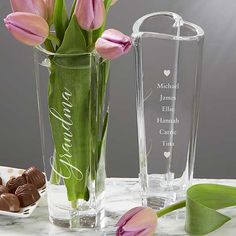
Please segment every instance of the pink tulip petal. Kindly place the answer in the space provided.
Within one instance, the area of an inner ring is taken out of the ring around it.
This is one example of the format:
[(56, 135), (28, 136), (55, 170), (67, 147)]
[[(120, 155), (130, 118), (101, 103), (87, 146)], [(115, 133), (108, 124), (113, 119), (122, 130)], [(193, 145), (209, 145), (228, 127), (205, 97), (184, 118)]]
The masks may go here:
[(5, 19), (8, 23), (25, 30), (33, 34), (38, 35), (43, 37), (47, 37), (49, 33), (49, 27), (46, 21), (41, 17), (34, 14), (29, 13), (17, 12), (16, 13), (12, 13), (8, 15)]
[(97, 0), (97, 1), (95, 0), (94, 7), (94, 17), (92, 25), (93, 29), (98, 29), (103, 23), (104, 22), (105, 8), (104, 4), (102, 0)]
[(80, 27), (87, 31), (96, 29), (100, 27), (103, 24), (105, 16), (105, 7), (103, 1), (104, 0), (78, 0), (76, 4), (75, 10), (75, 14), (79, 25), (80, 25)]
[(138, 232), (125, 232), (121, 235), (124, 236), (138, 236), (140, 235), (136, 233)]
[(122, 55), (124, 53), (124, 49), (123, 49), (122, 45), (117, 44), (106, 40), (101, 38), (99, 38), (96, 43), (95, 47), (97, 51), (103, 58), (108, 59), (110, 60), (115, 59)]
[(155, 232), (156, 228), (148, 228), (138, 233), (137, 236), (153, 236)]
[(8, 15), (4, 20), (4, 22), (7, 28), (12, 35), (18, 40), (26, 44), (31, 46), (40, 44), (48, 37), (49, 31), (49, 27), (46, 21), (41, 17), (37, 15), (29, 13), (21, 12), (16, 12)]
[(75, 12), (78, 22), (81, 27), (82, 28), (86, 30), (90, 30), (92, 25), (93, 20), (94, 18), (93, 5), (91, 0), (78, 0), (75, 8), (76, 10), (76, 12)]
[(121, 227), (118, 231), (117, 229), (116, 236), (134, 236), (138, 235), (139, 232), (131, 231), (127, 232), (129, 231), (124, 231)]
[(128, 53), (130, 49), (132, 46), (130, 37), (129, 37), (118, 31), (114, 29), (109, 29), (105, 31), (102, 35), (97, 41), (95, 45), (95, 47), (97, 51), (103, 58), (111, 60), (117, 58), (122, 55)]
[(47, 13), (48, 17), (47, 20), (49, 24), (52, 24), (53, 22), (54, 8), (55, 4), (55, 0), (44, 0), (45, 4), (47, 8)]
[(117, 30), (113, 29), (111, 29), (104, 31), (104, 32), (102, 36), (103, 38), (113, 42), (125, 44), (128, 43), (130, 43), (130, 37)]
[(123, 228), (126, 231), (139, 231), (143, 229), (152, 228), (156, 228), (157, 222), (157, 218), (155, 212), (150, 208), (146, 208), (140, 211), (129, 220)]
[(9, 32), (19, 41), (28, 45), (32, 46), (37, 45), (43, 43), (44, 39), (43, 37), (32, 34), (30, 34), (24, 30), (21, 29), (10, 24), (6, 24), (6, 26)]
[(132, 209), (122, 216), (118, 223), (117, 224), (118, 228), (116, 232), (116, 236), (153, 236), (155, 232), (157, 224), (157, 217), (155, 211), (150, 208), (138, 207)]
[(44, 18), (45, 19), (47, 19), (47, 8), (44, 1), (42, 0), (11, 0), (11, 4), (13, 12), (26, 12), (35, 14), (40, 16)]
[(155, 229), (151, 228), (147, 228), (149, 229), (145, 229), (140, 231), (127, 231), (121, 230), (115, 235), (118, 236), (153, 236), (155, 232)]
[(129, 220), (136, 214), (145, 208), (143, 207), (136, 207), (134, 208), (133, 208), (126, 213), (121, 217), (116, 225), (117, 226), (121, 226), (125, 224), (123, 223), (125, 223)]

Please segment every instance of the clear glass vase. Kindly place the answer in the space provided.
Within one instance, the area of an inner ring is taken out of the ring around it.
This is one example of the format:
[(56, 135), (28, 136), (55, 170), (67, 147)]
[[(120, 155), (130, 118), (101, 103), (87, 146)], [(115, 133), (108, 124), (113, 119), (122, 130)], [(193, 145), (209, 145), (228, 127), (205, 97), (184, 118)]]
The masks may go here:
[(136, 21), (133, 27), (133, 43), (135, 50), (136, 59), (137, 85), (137, 91), (136, 96), (138, 130), (140, 173), (140, 179), (142, 190), (142, 194), (143, 204), (158, 209), (182, 199), (185, 195), (185, 191), (190, 184), (193, 176), (199, 112), (199, 102), (202, 58), (202, 52), (204, 37), (204, 31), (197, 25), (184, 21), (179, 15), (169, 12), (160, 12), (146, 15)]
[(34, 49), (35, 70), (37, 90), (43, 159), (47, 178), (47, 189), (49, 216), (51, 222), (59, 226), (78, 229), (89, 228), (102, 227), (102, 222), (104, 215), (104, 208), (103, 204), (105, 185), (105, 166), (106, 138), (109, 114), (108, 105), (108, 90), (109, 62), (102, 59), (94, 53), (78, 54), (74, 55), (60, 54), (54, 54), (47, 51), (40, 47)]

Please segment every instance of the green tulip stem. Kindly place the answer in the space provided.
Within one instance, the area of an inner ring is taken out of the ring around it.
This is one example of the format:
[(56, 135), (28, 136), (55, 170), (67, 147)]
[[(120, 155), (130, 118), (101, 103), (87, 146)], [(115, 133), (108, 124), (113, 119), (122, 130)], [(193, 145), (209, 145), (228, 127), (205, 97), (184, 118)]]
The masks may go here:
[(55, 35), (50, 33), (48, 37), (49, 40), (54, 43), (58, 46), (60, 45), (60, 41)]
[(73, 16), (75, 12), (75, 8), (77, 0), (74, 0), (71, 10), (70, 16), (69, 20), (70, 18), (70, 21)]
[(72, 209), (77, 209), (77, 200), (73, 200), (75, 201), (71, 201), (71, 205)]
[(50, 52), (54, 53), (55, 52), (52, 42), (48, 39), (46, 39), (44, 43), (46, 50), (48, 50)]
[(182, 208), (186, 206), (186, 200), (181, 201), (179, 202), (166, 207), (166, 208), (160, 210), (156, 213), (157, 215), (157, 217), (162, 217), (162, 216), (167, 214), (178, 209)]
[[(61, 179), (60, 178), (60, 177), (56, 172), (52, 170), (51, 173), (50, 179), (50, 183), (54, 185), (58, 185), (59, 184)], [(53, 165), (55, 169), (55, 162)]]
[(91, 30), (89, 31), (88, 32), (88, 50), (90, 51), (93, 47), (93, 31)]
[(50, 179), (50, 184), (55, 185), (59, 185), (61, 180), (61, 178), (55, 170), (59, 170), (58, 169), (56, 161), (56, 158), (53, 158), (53, 169), (51, 170)]

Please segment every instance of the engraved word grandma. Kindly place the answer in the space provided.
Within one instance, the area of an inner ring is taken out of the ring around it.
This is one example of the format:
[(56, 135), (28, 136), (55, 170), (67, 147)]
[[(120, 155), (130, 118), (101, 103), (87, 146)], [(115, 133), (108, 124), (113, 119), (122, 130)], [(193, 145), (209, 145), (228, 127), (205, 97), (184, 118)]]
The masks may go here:
[(60, 122), (61, 122), (62, 128), (64, 129), (63, 136), (63, 142), (61, 145), (63, 152), (59, 154), (59, 162), (67, 169), (68, 175), (64, 175), (60, 173), (51, 165), (51, 166), (54, 172), (60, 176), (65, 179), (69, 179), (73, 176), (75, 178), (79, 181), (83, 179), (83, 174), (80, 169), (72, 165), (72, 158), (73, 158), (71, 150), (73, 146), (72, 147), (72, 142), (73, 134), (71, 130), (72, 126), (73, 128), (73, 123), (71, 115), (71, 110), (73, 106), (70, 100), (71, 100), (72, 94), (70, 90), (66, 88), (64, 88), (64, 92), (62, 92), (62, 100), (63, 114), (60, 114), (57, 110), (53, 108), (49, 108), (49, 110), (50, 114)]

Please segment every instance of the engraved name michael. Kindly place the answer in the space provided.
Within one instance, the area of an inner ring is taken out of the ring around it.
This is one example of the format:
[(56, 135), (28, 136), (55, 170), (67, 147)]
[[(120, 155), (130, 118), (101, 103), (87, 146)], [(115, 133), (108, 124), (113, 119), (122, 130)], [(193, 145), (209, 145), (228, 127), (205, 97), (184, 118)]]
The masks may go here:
[(179, 83), (175, 84), (165, 83), (157, 83), (157, 88), (160, 89), (179, 89), (180, 87)]

